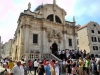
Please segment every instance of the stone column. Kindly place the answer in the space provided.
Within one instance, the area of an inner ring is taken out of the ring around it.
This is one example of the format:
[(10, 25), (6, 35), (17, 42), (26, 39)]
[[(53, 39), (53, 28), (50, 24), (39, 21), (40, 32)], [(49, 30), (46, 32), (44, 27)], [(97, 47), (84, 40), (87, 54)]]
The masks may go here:
[(66, 35), (67, 31), (63, 31), (63, 45), (64, 49), (67, 49), (67, 44), (66, 39), (67, 41), (66, 37), (67, 39)]
[(41, 54), (43, 54), (46, 49), (46, 30), (47, 28), (46, 27), (42, 27), (42, 47)]
[(0, 44), (1, 42), (1, 35), (0, 37)]

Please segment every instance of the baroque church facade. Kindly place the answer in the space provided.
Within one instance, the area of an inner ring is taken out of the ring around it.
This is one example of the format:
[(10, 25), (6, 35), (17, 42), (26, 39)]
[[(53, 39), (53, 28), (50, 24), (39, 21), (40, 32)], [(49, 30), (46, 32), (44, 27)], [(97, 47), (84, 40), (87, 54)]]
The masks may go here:
[(77, 26), (75, 26), (75, 20), (73, 17), (73, 22), (70, 22), (65, 20), (65, 16), (67, 15), (66, 11), (58, 6), (54, 0), (52, 4), (39, 5), (35, 10), (34, 12), (29, 9), (31, 9), (31, 5), (29, 2), (28, 7), (28, 9), (26, 10), (24, 10), (24, 12), (20, 14), (18, 21), (18, 25), (14, 35), (15, 36), (13, 40), (12, 51), (12, 58), (15, 60), (19, 60), (23, 57), (27, 60), (31, 59), (32, 60), (38, 58), (43, 58), (43, 55), (52, 53), (51, 52), (50, 47), (55, 43), (58, 48), (57, 49), (63, 50), (68, 49), (72, 50), (73, 49), (77, 49), (77, 33), (76, 35), (77, 30)]

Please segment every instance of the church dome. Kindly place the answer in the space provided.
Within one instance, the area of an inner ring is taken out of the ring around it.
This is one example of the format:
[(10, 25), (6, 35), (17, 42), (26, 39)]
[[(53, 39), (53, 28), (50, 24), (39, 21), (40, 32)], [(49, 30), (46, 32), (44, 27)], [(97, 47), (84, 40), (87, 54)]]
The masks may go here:
[(38, 6), (37, 6), (35, 10), (36, 11), (40, 10), (43, 6), (43, 4), (42, 4)]

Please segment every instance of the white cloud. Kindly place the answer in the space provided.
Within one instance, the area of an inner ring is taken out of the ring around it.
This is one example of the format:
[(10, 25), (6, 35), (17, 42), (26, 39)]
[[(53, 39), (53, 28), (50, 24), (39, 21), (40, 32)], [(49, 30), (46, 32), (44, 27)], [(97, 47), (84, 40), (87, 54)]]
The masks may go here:
[[(2, 3), (0, 4), (0, 16), (1, 16), (0, 19), (0, 34), (2, 38), (2, 39), (5, 43), (8, 39), (13, 38), (15, 30), (16, 30), (17, 25), (17, 21), (21, 12), (22, 12), (28, 8), (28, 3), (31, 2), (31, 11), (35, 11), (34, 10), (40, 3), (41, 5), (43, 1), (44, 4), (48, 2), (52, 3), (54, 1), (52, 0), (37, 0), (39, 1), (35, 0), (16, 0), (13, 2), (11, 2), (12, 1), (14, 0), (10, 0), (10, 2), (11, 3), (12, 3), (10, 7), (9, 6), (10, 4), (7, 4), (6, 0), (5, 0), (6, 4), (7, 5), (1, 5), (2, 4), (4, 3)], [(72, 20), (72, 19), (74, 15), (77, 19), (77, 21), (83, 21), (84, 14), (85, 15), (92, 17), (90, 18), (95, 18), (100, 17), (100, 10), (99, 8), (100, 0), (98, 0), (98, 2), (94, 0), (55, 0), (57, 1), (57, 5), (58, 5), (62, 8), (67, 12), (66, 19), (67, 20), (73, 21)], [(4, 11), (5, 9), (5, 12), (2, 13), (1, 11), (3, 10)]]

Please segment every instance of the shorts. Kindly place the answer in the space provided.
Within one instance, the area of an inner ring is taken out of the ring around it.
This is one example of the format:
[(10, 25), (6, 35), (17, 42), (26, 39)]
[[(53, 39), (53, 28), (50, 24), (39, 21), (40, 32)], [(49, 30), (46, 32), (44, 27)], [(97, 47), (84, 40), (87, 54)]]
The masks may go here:
[(79, 75), (83, 75), (83, 67), (79, 67)]
[(85, 70), (88, 75), (89, 73), (89, 68), (86, 68), (85, 66)]

